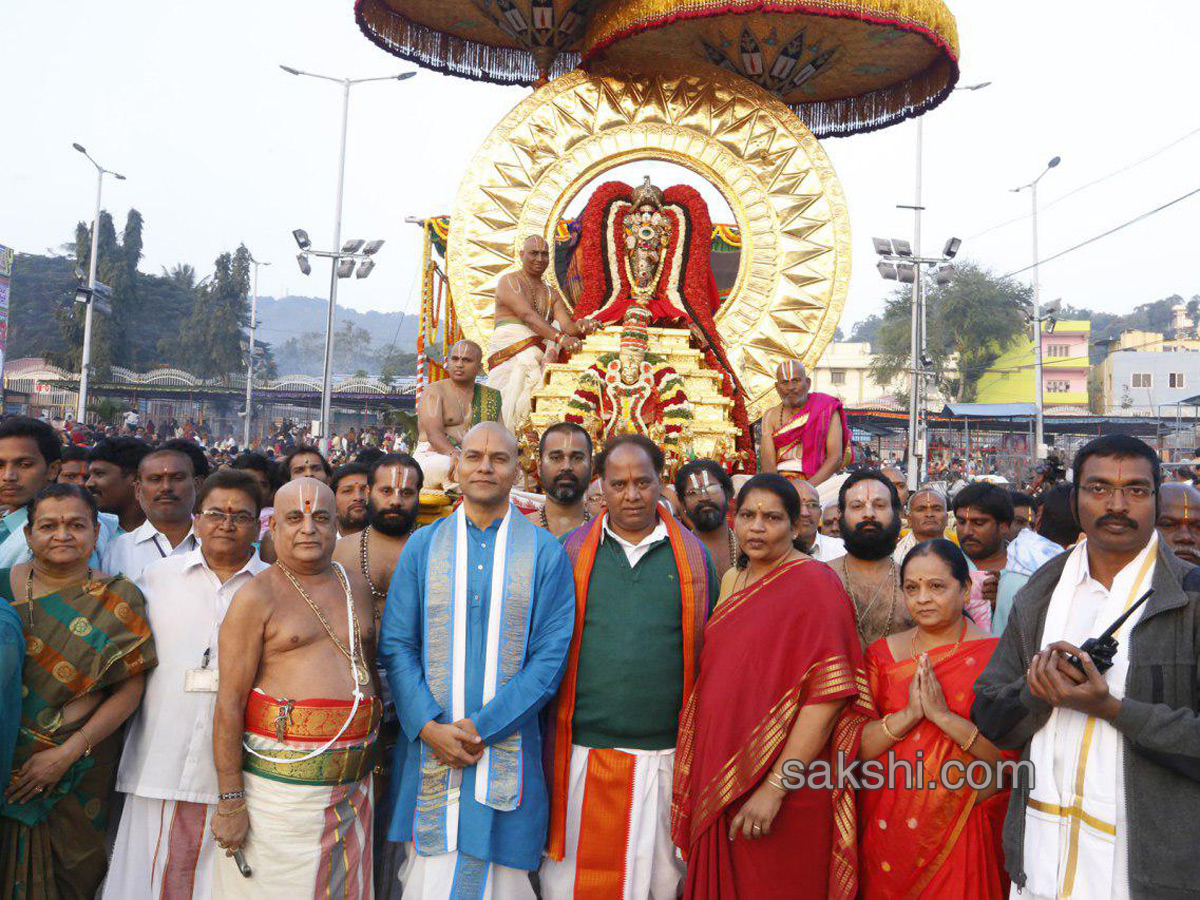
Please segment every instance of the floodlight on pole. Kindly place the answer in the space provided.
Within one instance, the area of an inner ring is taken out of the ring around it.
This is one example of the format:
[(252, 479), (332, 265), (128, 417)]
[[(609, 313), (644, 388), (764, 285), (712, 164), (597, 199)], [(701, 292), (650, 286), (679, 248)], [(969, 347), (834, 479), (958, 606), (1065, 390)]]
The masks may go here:
[(909, 241), (901, 239), (894, 239), (892, 242), (895, 254), (902, 257), (909, 257), (913, 256), (913, 247)]
[(367, 259), (359, 265), (355, 276), (359, 279), (365, 279), (371, 274), (376, 264), (373, 259)]
[(89, 272), (85, 314), (83, 341), (82, 345), (77, 416), (77, 422), (85, 423), (90, 376), (91, 342), (97, 282), (99, 218), (101, 207), (103, 176), (109, 173), (119, 180), (125, 180), (124, 176), (103, 167), (91, 156), (82, 144), (76, 142), (71, 145), (92, 163), (97, 172), (97, 182), (95, 208), (92, 224), (91, 243), (89, 258)]
[(380, 239), (368, 241), (362, 249), (362, 253), (369, 256), (376, 254), (381, 248), (386, 241)]
[(943, 250), (943, 256), (948, 259), (955, 258), (961, 246), (962, 241), (956, 237), (952, 237), (947, 241)]
[[(342, 88), (341, 126), (338, 171), (335, 198), (335, 213), (332, 245), (335, 249), (341, 245), (341, 236), (349, 109), (351, 88), (359, 84), (374, 81), (405, 81), (417, 74), (413, 71), (378, 77), (354, 79), (340, 78), (312, 73), (281, 65), (284, 71), (294, 75), (303, 75), (340, 84)], [(334, 250), (327, 312), (320, 416), (317, 436), (322, 449), (328, 454), (332, 432), (331, 412), (332, 398), (332, 374), (334, 323), (339, 278), (348, 277), (354, 265), (343, 275), (339, 251)]]
[(302, 273), (306, 276), (311, 274), (311, 264), (308, 255), (304, 253), (297, 254), (297, 258), (298, 265)]
[(343, 245), (341, 251), (344, 254), (357, 254), (366, 242), (360, 239), (349, 239)]
[(878, 238), (872, 238), (876, 254), (883, 256), (889, 256), (893, 254), (893, 249), (891, 240)]
[(876, 266), (881, 276), (886, 280), (898, 280), (897, 268), (895, 264), (882, 259)]
[(301, 250), (308, 250), (311, 246), (311, 241), (306, 230), (302, 229), (295, 229), (292, 233), (297, 244)]
[(340, 279), (350, 278), (353, 273), (355, 266), (355, 260), (352, 258), (343, 258), (338, 260), (336, 268), (336, 277)]
[(1038, 223), (1038, 184), (1047, 173), (1061, 164), (1061, 157), (1056, 155), (1050, 159), (1045, 168), (1031, 183), (1013, 189), (1013, 193), (1029, 189), (1031, 193), (1033, 262), (1032, 269), (1034, 359), (1035, 363), (1035, 438), (1032, 450), (1032, 460), (1035, 467), (1038, 460), (1044, 457), (1043, 359), (1042, 332), (1043, 315), (1040, 303), (1040, 297)]

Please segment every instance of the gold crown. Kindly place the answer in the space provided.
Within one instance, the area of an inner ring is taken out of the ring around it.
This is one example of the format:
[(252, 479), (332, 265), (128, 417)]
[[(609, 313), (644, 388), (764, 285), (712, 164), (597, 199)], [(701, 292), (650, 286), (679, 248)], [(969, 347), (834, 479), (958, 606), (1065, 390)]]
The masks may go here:
[(650, 177), (646, 176), (642, 185), (632, 192), (631, 203), (635, 210), (647, 204), (660, 209), (664, 202), (664, 195), (662, 191), (651, 183)]

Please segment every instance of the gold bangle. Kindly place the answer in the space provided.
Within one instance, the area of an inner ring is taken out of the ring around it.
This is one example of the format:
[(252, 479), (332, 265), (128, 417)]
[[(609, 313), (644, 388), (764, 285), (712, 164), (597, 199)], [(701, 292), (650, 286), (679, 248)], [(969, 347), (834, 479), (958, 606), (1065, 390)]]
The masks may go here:
[(969, 751), (971, 747), (979, 736), (979, 727), (976, 725), (973, 729), (973, 731), (970, 737), (965, 743), (960, 745), (960, 749), (965, 752)]
[(242, 803), (241, 805), (229, 810), (217, 810), (216, 815), (220, 817), (231, 817), (247, 809), (246, 803)]
[(887, 719), (891, 712), (881, 718), (880, 723), (885, 734), (894, 743), (898, 743), (903, 739), (895, 735), (888, 726)]
[(770, 771), (765, 780), (767, 784), (785, 793), (789, 792), (789, 790), (782, 780), (774, 771)]
[(83, 758), (90, 757), (93, 749), (92, 743), (82, 726), (75, 732), (85, 740), (86, 748), (83, 754)]

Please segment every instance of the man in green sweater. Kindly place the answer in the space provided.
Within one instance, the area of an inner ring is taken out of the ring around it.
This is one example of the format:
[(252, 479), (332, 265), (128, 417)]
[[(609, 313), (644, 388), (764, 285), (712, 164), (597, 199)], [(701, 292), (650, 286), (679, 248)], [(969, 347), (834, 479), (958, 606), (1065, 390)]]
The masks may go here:
[(567, 668), (550, 721), (551, 807), (548, 859), (540, 872), (544, 899), (572, 898), (583, 887), (603, 884), (622, 885), (627, 898), (676, 897), (686, 871), (673, 850), (670, 834), (671, 790), (679, 715), (695, 680), (704, 625), (720, 591), (715, 569), (702, 543), (659, 506), (664, 455), (658, 446), (640, 434), (611, 438), (597, 462), (608, 512), (563, 538), (576, 575), (576, 626)]

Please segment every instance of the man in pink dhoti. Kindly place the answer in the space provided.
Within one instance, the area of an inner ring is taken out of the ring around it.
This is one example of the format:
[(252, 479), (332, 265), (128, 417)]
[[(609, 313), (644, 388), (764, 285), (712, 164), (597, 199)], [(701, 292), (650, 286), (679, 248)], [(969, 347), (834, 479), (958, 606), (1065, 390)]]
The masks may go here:
[(763, 415), (760, 455), (762, 472), (775, 472), (791, 479), (807, 481), (818, 488), (852, 460), (851, 436), (840, 400), (830, 395), (810, 391), (811, 381), (802, 362), (786, 359), (777, 369), (776, 388), (782, 402)]

